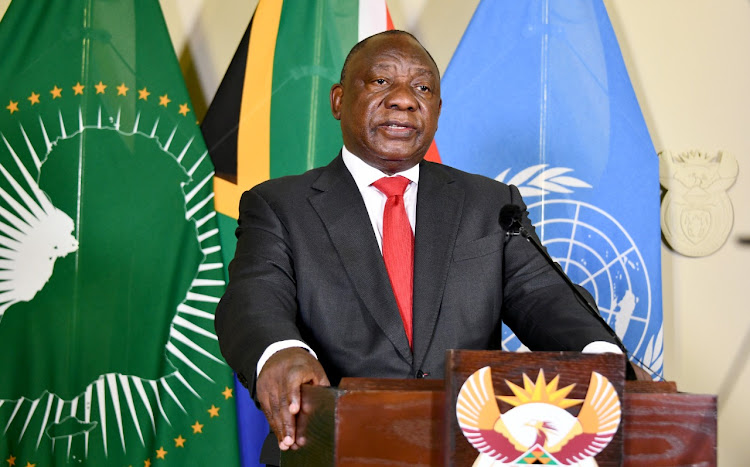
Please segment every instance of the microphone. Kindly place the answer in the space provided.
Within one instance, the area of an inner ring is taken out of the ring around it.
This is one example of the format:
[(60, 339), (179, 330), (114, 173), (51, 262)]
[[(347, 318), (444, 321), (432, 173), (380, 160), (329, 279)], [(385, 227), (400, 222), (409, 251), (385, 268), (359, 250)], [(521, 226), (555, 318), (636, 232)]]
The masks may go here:
[(521, 228), (520, 220), (522, 216), (521, 208), (514, 204), (506, 204), (501, 208), (499, 216), (499, 223), (501, 227), (506, 232), (506, 236), (509, 236), (512, 228), (516, 222)]
[[(499, 223), (501, 227), (506, 233), (506, 237), (517, 236), (521, 236), (534, 246), (537, 251), (544, 257), (547, 262), (558, 274), (590, 314), (598, 320), (613, 338), (616, 344), (628, 358), (630, 356), (628, 351), (617, 334), (600, 315), (597, 307), (589, 302), (579, 289), (570, 279), (561, 268), (559, 264), (552, 259), (538, 240), (530, 234), (521, 222), (522, 214), (522, 210), (518, 205), (512, 204), (506, 204), (501, 208), (499, 216)], [(637, 379), (634, 370), (629, 362), (626, 366), (626, 379), (631, 380)]]

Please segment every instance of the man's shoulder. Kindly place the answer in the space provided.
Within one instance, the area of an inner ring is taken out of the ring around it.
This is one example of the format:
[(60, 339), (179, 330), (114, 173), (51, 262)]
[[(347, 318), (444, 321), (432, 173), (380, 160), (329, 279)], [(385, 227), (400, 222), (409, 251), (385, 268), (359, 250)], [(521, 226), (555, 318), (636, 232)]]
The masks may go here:
[(509, 186), (504, 183), (483, 175), (467, 172), (444, 164), (424, 161), (423, 169), (427, 172), (437, 176), (443, 177), (451, 181), (471, 190), (484, 191), (488, 190), (491, 191), (508, 192)]
[(253, 187), (252, 190), (265, 193), (271, 193), (279, 191), (283, 191), (291, 189), (309, 187), (319, 177), (321, 172), (325, 168), (316, 168), (307, 171), (301, 174), (283, 176), (267, 180)]
[(248, 190), (262, 197), (267, 200), (286, 199), (291, 199), (309, 195), (312, 187), (328, 167), (320, 167), (312, 169), (300, 174), (283, 176), (267, 180), (255, 186)]

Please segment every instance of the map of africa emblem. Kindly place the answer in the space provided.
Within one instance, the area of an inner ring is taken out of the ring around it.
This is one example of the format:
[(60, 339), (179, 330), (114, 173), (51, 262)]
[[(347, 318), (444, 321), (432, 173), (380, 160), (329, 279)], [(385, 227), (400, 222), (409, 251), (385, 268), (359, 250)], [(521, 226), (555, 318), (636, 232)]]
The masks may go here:
[[(165, 459), (168, 451), (151, 439), (181, 417), (190, 417), (190, 404), (204, 398), (202, 384), (218, 384), (216, 377), (230, 374), (220, 358), (213, 328), (213, 311), (224, 288), (224, 272), (212, 198), (213, 170), (187, 103), (170, 105), (169, 93), (144, 85), (132, 91), (125, 82), (99, 83), (92, 86), (51, 82), (42, 97), (33, 89), (21, 120), (17, 101), (11, 100), (2, 125), (0, 183), (0, 376), (0, 434), (32, 458), (30, 450), (46, 450), (78, 462), (94, 455), (127, 459), (134, 447), (156, 452), (155, 458)], [(224, 400), (232, 396), (223, 379), (215, 395)], [(186, 439), (181, 432), (173, 446), (184, 447)], [(206, 400), (211, 419), (220, 411)], [(136, 456), (130, 463), (152, 462)], [(204, 426), (196, 420), (193, 434)], [(178, 436), (176, 431), (163, 437)]]
[[(574, 282), (586, 288), (594, 298), (602, 316), (623, 341), (629, 352), (659, 375), (663, 369), (663, 335), (660, 321), (652, 319), (653, 304), (651, 279), (641, 252), (629, 233), (614, 216), (592, 204), (573, 199), (574, 190), (592, 188), (589, 184), (570, 175), (571, 168), (549, 168), (545, 165), (535, 165), (521, 171), (506, 181), (508, 169), (495, 178), (517, 186), (528, 205), (529, 216), (534, 224), (537, 234), (551, 256)], [(507, 326), (503, 331), (503, 349), (516, 350), (524, 347)]]

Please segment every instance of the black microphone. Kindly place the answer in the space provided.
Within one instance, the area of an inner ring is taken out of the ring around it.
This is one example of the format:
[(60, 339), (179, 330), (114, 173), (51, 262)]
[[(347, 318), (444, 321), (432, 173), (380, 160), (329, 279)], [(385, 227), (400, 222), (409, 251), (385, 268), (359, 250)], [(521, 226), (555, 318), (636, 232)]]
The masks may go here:
[(520, 207), (514, 204), (506, 204), (501, 208), (499, 216), (499, 223), (502, 229), (506, 231), (506, 236), (509, 236), (512, 229), (516, 223), (521, 227), (520, 220), (522, 216), (522, 212)]
[[(521, 222), (522, 214), (522, 210), (518, 205), (512, 204), (506, 204), (501, 208), (499, 216), (499, 223), (501, 227), (506, 233), (506, 237), (517, 236), (521, 236), (533, 245), (564, 281), (581, 303), (583, 303), (588, 312), (598, 320), (609, 333), (626, 356), (630, 356), (628, 351), (616, 333), (601, 316), (598, 309), (595, 305), (591, 304), (555, 261), (551, 258), (544, 248), (528, 231)], [(631, 380), (637, 379), (632, 365), (628, 362), (626, 366), (626, 379)]]

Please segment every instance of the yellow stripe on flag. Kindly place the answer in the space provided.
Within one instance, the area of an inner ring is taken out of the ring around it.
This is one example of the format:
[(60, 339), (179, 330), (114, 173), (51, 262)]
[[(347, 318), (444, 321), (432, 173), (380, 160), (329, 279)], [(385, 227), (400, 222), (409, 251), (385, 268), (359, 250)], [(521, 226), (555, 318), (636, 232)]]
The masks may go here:
[(249, 41), (238, 130), (237, 184), (214, 176), (215, 206), (217, 211), (234, 219), (238, 217), (239, 200), (244, 191), (270, 178), (270, 127), (274, 56), (283, 0), (261, 0), (256, 10)]

